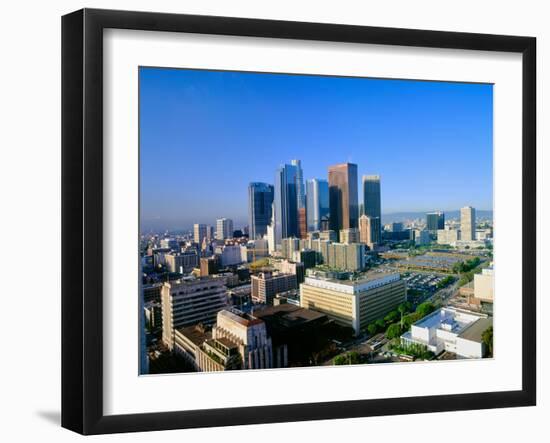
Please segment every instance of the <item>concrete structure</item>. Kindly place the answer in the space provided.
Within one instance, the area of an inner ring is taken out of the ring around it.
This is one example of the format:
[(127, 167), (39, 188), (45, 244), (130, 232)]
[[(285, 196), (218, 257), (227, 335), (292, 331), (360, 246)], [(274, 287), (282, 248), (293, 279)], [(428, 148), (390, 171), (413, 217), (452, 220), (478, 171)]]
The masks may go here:
[(339, 233), (341, 229), (358, 228), (358, 199), (357, 176), (357, 164), (345, 163), (330, 166), (328, 170), (329, 194), (330, 220), (329, 218), (330, 229)]
[(492, 326), (492, 319), (485, 315), (453, 308), (441, 308), (413, 324), (410, 330), (401, 336), (401, 344), (405, 346), (414, 344), (424, 346), (430, 351), (437, 355), (444, 351), (455, 353), (460, 358), (482, 358), (486, 349), (482, 341), (482, 334), (488, 327)]
[(260, 182), (254, 182), (249, 184), (248, 191), (249, 228), (249, 239), (252, 240), (260, 239), (267, 234), (267, 227), (270, 223), (272, 218), (272, 210), (274, 195), (274, 186), (269, 184)]
[(240, 245), (227, 245), (216, 248), (216, 253), (220, 258), (220, 262), (222, 267), (236, 265), (242, 263), (241, 253), (241, 249)]
[(219, 269), (220, 264), (220, 260), (218, 256), (213, 256), (211, 257), (204, 257), (200, 259), (200, 276), (203, 277), (212, 275), (217, 273)]
[(222, 279), (206, 278), (189, 278), (174, 281), (163, 285), (161, 294), (163, 333), (162, 337), (165, 344), (171, 349), (173, 348), (175, 329), (200, 323), (209, 324), (214, 323), (217, 313), (227, 305), (226, 288)]
[(460, 212), (461, 234), (461, 241), (475, 241), (476, 237), (476, 222), (475, 209), (469, 206), (461, 208)]
[(274, 263), (274, 267), (283, 274), (293, 274), (296, 276), (296, 280), (297, 284), (303, 283), (305, 276), (305, 268), (304, 263), (297, 261), (289, 261), (291, 260), (281, 260)]
[(350, 243), (359, 243), (360, 241), (360, 236), (359, 229), (357, 228), (351, 228), (347, 229), (344, 229), (340, 231), (340, 242), (343, 243), (349, 244)]
[(317, 231), (321, 230), (321, 222), (323, 217), (328, 217), (329, 213), (329, 192), (328, 181), (321, 179), (311, 179), (306, 182), (307, 193), (306, 191), (307, 225), (308, 231)]
[(222, 219), (217, 219), (216, 224), (216, 240), (224, 240), (233, 237), (233, 220), (226, 218), (220, 218)]
[(288, 291), (288, 290), (297, 288), (297, 278), (296, 274), (284, 273), (279, 273), (264, 272), (251, 276), (252, 291), (251, 296), (253, 300), (258, 303), (264, 303), (270, 305), (273, 303), (273, 299), (277, 294)]
[(451, 229), (445, 228), (447, 229), (441, 229), (437, 230), (437, 243), (447, 245), (455, 245), (458, 240), (459, 240), (460, 236), (460, 231), (455, 229)]
[(359, 280), (344, 280), (324, 279), (319, 277), (307, 276), (304, 283), (300, 287), (300, 306), (324, 313), (341, 325), (353, 328), (357, 335), (366, 329), (367, 325), (380, 318), (406, 300), (406, 288), (405, 281), (401, 279), (399, 274), (375, 274)]
[(207, 236), (207, 225), (203, 224), (194, 224), (193, 230), (194, 236), (193, 238), (195, 243), (199, 245), (203, 245), (203, 241)]
[(430, 243), (431, 242), (430, 231), (426, 230), (416, 229), (415, 230), (411, 230), (412, 240), (414, 241), (415, 245), (426, 245)]
[(298, 208), (298, 234), (299, 238), (303, 239), (307, 238), (307, 218), (306, 209), (307, 208), (303, 207), (302, 208)]
[(491, 302), (495, 301), (494, 300), (494, 277), (492, 268), (484, 268), (481, 274), (474, 274), (474, 297), (482, 301)]
[(171, 253), (165, 255), (165, 262), (167, 267), (170, 272), (183, 274), (191, 272), (193, 269), (199, 265), (199, 254), (195, 249), (191, 249), (180, 253)]
[(164, 249), (173, 250), (179, 250), (180, 246), (178, 241), (176, 239), (172, 238), (164, 238), (160, 240), (160, 247)]
[(381, 243), (381, 239), (380, 218), (362, 215), (359, 220), (360, 241), (368, 245), (369, 249), (373, 250)]

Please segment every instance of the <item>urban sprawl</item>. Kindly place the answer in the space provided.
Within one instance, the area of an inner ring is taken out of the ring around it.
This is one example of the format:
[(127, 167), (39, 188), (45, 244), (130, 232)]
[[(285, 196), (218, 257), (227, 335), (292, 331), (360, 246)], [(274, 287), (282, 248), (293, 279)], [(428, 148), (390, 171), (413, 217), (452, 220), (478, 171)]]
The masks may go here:
[(480, 219), (472, 206), (463, 207), (453, 219), (440, 210), (412, 219), (382, 223), (380, 175), (361, 176), (362, 199), (359, 203), (357, 164), (347, 163), (328, 166), (328, 178), (304, 179), (300, 160), (294, 160), (276, 169), (274, 184), (253, 181), (248, 188), (248, 225), (235, 227), (230, 218), (220, 218), (210, 225), (197, 223), (190, 230), (142, 234), (140, 246), (142, 275), (140, 300), (143, 305), (142, 373), (193, 372), (380, 363), (407, 361), (445, 360), (492, 357), (493, 269), (493, 216)]

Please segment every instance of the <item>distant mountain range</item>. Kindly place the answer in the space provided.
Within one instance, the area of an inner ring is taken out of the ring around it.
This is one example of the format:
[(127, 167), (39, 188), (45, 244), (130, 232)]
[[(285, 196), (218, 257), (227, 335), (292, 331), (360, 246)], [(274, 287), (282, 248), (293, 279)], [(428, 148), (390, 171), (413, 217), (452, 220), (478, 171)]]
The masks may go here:
[[(416, 219), (425, 219), (427, 212), (396, 212), (394, 213), (382, 214), (382, 224), (386, 224), (394, 222), (403, 222)], [(492, 220), (493, 216), (493, 210), (476, 210), (476, 219), (488, 219)], [(460, 210), (453, 210), (451, 211), (444, 211), (446, 220), (455, 219), (460, 219)]]

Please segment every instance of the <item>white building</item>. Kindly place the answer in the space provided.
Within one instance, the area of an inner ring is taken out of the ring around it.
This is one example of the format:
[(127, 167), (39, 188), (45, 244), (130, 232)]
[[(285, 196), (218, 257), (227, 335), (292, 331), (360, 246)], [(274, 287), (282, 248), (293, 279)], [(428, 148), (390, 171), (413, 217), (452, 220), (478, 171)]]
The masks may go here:
[(455, 353), (458, 358), (483, 358), (485, 347), (481, 338), (484, 331), (492, 325), (492, 319), (486, 315), (461, 310), (453, 308), (441, 308), (413, 324), (410, 330), (401, 336), (401, 343), (405, 346), (415, 344), (424, 346), (436, 355), (444, 351)]
[(216, 254), (220, 256), (221, 263), (222, 267), (228, 266), (235, 265), (242, 263), (241, 253), (241, 249), (240, 245), (227, 245), (216, 248)]
[(459, 238), (459, 230), (445, 228), (447, 229), (441, 229), (437, 231), (437, 243), (445, 245), (455, 245)]
[(429, 244), (431, 240), (429, 231), (417, 229), (413, 231), (415, 245), (425, 245)]
[(467, 206), (460, 209), (461, 235), (461, 240), (467, 241), (471, 241), (475, 240), (476, 232), (476, 220), (475, 209), (469, 206)]

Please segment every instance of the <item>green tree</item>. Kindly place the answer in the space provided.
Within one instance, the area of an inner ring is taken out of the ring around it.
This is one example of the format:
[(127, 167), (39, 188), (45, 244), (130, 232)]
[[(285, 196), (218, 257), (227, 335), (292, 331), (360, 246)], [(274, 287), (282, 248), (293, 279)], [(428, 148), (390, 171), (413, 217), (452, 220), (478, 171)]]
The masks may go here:
[(384, 320), (387, 324), (395, 322), (400, 316), (400, 314), (399, 312), (394, 310), (394, 311), (389, 312), (384, 318)]
[(367, 330), (369, 334), (369, 335), (373, 336), (378, 332), (378, 328), (376, 324), (372, 323), (367, 326)]
[(389, 340), (394, 339), (400, 336), (401, 334), (401, 327), (399, 323), (394, 323), (390, 325), (386, 331), (386, 335)]
[(383, 319), (379, 319), (375, 321), (375, 324), (380, 331), (384, 330), (386, 325)]
[(482, 341), (484, 344), (486, 348), (486, 357), (492, 357), (493, 353), (493, 328), (494, 327), (490, 326), (482, 333)]
[(435, 310), (435, 306), (430, 302), (424, 302), (418, 306), (415, 312), (421, 317), (421, 318), (429, 314)]

